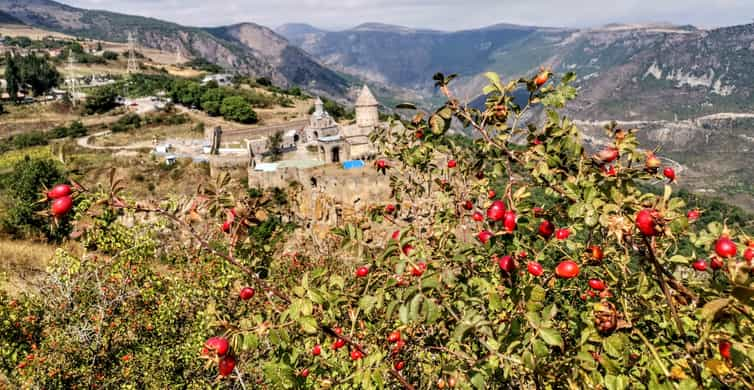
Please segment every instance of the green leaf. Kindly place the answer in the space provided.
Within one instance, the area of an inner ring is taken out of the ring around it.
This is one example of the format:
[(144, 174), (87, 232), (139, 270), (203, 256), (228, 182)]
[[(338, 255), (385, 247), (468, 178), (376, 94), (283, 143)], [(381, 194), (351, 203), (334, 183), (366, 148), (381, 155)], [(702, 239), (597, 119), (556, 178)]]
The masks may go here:
[(421, 285), (423, 289), (436, 289), (440, 287), (440, 275), (438, 274), (436, 275), (432, 275), (431, 277), (427, 277), (421, 280)]
[(359, 308), (365, 312), (367, 314), (371, 313), (372, 310), (374, 306), (377, 301), (377, 298), (373, 296), (369, 295), (364, 295), (359, 301)]
[(428, 299), (424, 300), (423, 307), (423, 311), (425, 314), (425, 319), (426, 323), (430, 324), (436, 322), (442, 315), (442, 308), (432, 301), (432, 300)]
[(300, 318), (299, 319), (298, 321), (301, 326), (303, 331), (307, 333), (312, 334), (317, 333), (318, 329), (317, 323), (315, 319), (313, 317), (309, 316), (305, 316)]
[(471, 377), (471, 384), (477, 389), (481, 390), (486, 388), (486, 380), (484, 376), (480, 373), (477, 373)]
[(535, 339), (532, 344), (534, 353), (536, 357), (541, 358), (547, 357), (550, 353), (550, 351), (546, 344), (542, 341), (538, 339)]
[(535, 302), (542, 302), (544, 301), (546, 296), (546, 292), (544, 288), (542, 286), (536, 285), (531, 289), (531, 291), (529, 295), (529, 300)]
[(525, 314), (526, 319), (528, 320), (532, 327), (537, 328), (539, 328), (541, 323), (541, 319), (539, 313), (530, 311)]
[(310, 300), (314, 303), (319, 304), (323, 304), (325, 301), (325, 299), (320, 291), (316, 289), (312, 288), (311, 288), (307, 290), (307, 295)]
[(437, 114), (444, 119), (447, 120), (451, 119), (453, 114), (452, 110), (448, 107), (444, 107), (444, 108), (438, 111)]
[(491, 83), (497, 90), (502, 92), (503, 89), (500, 78), (498, 74), (494, 72), (488, 72), (484, 73), (484, 75)]
[(423, 298), (421, 294), (417, 294), (412, 300), (410, 304), (409, 315), (409, 319), (412, 321), (417, 320), (419, 317), (420, 304), (421, 304)]
[(313, 309), (313, 305), (311, 301), (305, 299), (301, 299), (301, 306), (300, 310), (302, 315), (308, 316), (312, 315)]
[(402, 305), (399, 309), (399, 317), (400, 321), (404, 324), (408, 324), (409, 322), (409, 309), (406, 305)]
[(294, 387), (295, 374), (293, 368), (283, 363), (274, 362), (271, 362), (264, 364), (263, 369), (265, 375), (265, 379), (271, 383), (276, 388), (283, 388), (288, 389)]
[(330, 278), (330, 285), (333, 286), (340, 287), (338, 288), (343, 289), (345, 285), (345, 281), (344, 278), (338, 275), (332, 275)]
[(464, 323), (462, 323), (455, 327), (452, 338), (457, 342), (462, 342), (463, 337), (468, 330), (471, 329), (471, 325)]
[(668, 260), (672, 263), (687, 264), (690, 262), (688, 257), (680, 255), (674, 255)]
[(609, 356), (616, 358), (620, 357), (625, 346), (625, 345), (629, 344), (629, 340), (622, 334), (615, 334), (603, 340), (603, 347)]
[(618, 376), (608, 374), (605, 377), (605, 385), (608, 390), (621, 390), (625, 389), (628, 385), (628, 379), (622, 375)]
[(543, 328), (539, 330), (540, 337), (548, 344), (552, 346), (557, 346), (563, 349), (563, 340), (561, 335), (559, 331), (555, 329), (549, 328)]

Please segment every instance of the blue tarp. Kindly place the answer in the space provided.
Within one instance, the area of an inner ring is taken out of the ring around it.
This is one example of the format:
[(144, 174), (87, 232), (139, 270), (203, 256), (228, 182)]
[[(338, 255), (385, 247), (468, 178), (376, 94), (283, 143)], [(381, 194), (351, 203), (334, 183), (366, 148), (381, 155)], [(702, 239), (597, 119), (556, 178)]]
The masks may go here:
[(365, 162), (362, 160), (349, 160), (351, 161), (347, 161), (343, 162), (343, 168), (346, 169), (353, 169), (362, 168), (365, 166)]

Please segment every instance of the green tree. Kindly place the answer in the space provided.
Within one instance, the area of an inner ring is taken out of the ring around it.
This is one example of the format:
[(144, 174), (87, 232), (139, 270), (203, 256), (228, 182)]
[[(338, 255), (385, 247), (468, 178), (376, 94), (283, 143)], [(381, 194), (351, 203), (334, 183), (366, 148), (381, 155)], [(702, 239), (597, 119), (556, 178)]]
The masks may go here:
[(81, 121), (74, 121), (68, 126), (67, 131), (65, 137), (75, 138), (84, 136), (87, 134), (87, 130)]
[(12, 142), (15, 149), (22, 149), (34, 146), (47, 144), (47, 136), (44, 132), (40, 131), (32, 131), (28, 132), (19, 134), (12, 137)]
[(256, 83), (261, 86), (270, 87), (274, 84), (272, 82), (269, 78), (265, 77), (261, 77), (256, 79)]
[(221, 113), (226, 120), (247, 124), (255, 123), (257, 120), (256, 112), (252, 109), (250, 104), (241, 96), (232, 96), (224, 99), (221, 108)]
[(84, 106), (86, 113), (91, 115), (94, 114), (103, 113), (111, 110), (117, 106), (117, 101), (118, 93), (114, 88), (108, 87), (102, 87), (96, 89), (88, 95)]
[(278, 161), (282, 153), (281, 147), (283, 138), (283, 132), (276, 132), (268, 138), (267, 143), (267, 147), (273, 161)]
[(226, 96), (225, 92), (220, 88), (213, 88), (206, 90), (201, 98), (201, 109), (211, 116), (217, 116), (221, 115), (221, 107), (224, 100)]
[(105, 60), (112, 61), (116, 61), (118, 58), (119, 57), (118, 53), (110, 51), (104, 51), (102, 55), (102, 56)]
[(19, 70), (20, 83), (31, 85), (30, 86), (34, 95), (40, 95), (48, 91), (58, 85), (61, 79), (61, 75), (54, 66), (45, 58), (36, 56), (32, 53), (23, 57), (19, 57), (17, 62)]
[(5, 78), (7, 83), (7, 87), (6, 89), (12, 101), (16, 101), (22, 83), (20, 70), (16, 61), (16, 58), (10, 53), (6, 53), (5, 58), (6, 67), (5, 70)]
[(200, 84), (197, 82), (189, 80), (179, 80), (173, 84), (171, 91), (171, 96), (174, 101), (189, 107), (201, 107), (201, 99), (204, 92)]
[(51, 223), (48, 218), (37, 213), (45, 210), (47, 204), (38, 202), (42, 196), (41, 191), (43, 187), (51, 188), (56, 184), (63, 182), (65, 178), (62, 170), (54, 161), (47, 159), (32, 159), (28, 157), (15, 164), (11, 173), (3, 178), (4, 183), (2, 195), (4, 214), (0, 222), (4, 232), (16, 238), (31, 238), (40, 235), (51, 241), (63, 239), (70, 229), (66, 218), (57, 227)]
[(141, 127), (142, 123), (142, 119), (138, 114), (134, 113), (128, 113), (119, 118), (116, 122), (111, 125), (111, 130), (114, 132), (123, 132), (127, 131)]
[(68, 46), (68, 51), (73, 53), (76, 54), (83, 54), (84, 52), (83, 46), (80, 43), (76, 42), (71, 42)]

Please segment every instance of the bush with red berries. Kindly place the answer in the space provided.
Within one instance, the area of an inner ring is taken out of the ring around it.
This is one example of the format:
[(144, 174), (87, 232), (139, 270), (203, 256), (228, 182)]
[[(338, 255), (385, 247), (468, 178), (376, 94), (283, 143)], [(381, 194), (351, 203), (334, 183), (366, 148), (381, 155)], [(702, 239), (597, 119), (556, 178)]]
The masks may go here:
[[(307, 224), (268, 193), (237, 197), (223, 192), (225, 178), (191, 199), (149, 205), (126, 199), (115, 190), (84, 191), (100, 219), (76, 224), (93, 251), (120, 247), (106, 258), (111, 262), (131, 261), (141, 268), (154, 255), (165, 257), (181, 272), (205, 271), (203, 275), (137, 278), (119, 271), (114, 283), (131, 276), (134, 296), (124, 296), (123, 303), (137, 308), (132, 317), (120, 316), (114, 327), (150, 323), (170, 341), (166, 346), (151, 338), (106, 337), (113, 345), (73, 342), (65, 331), (78, 319), (61, 320), (31, 336), (48, 360), (20, 373), (32, 383), (48, 375), (89, 379), (102, 375), (120, 385), (121, 362), (116, 370), (103, 364), (127, 350), (143, 375), (156, 375), (157, 350), (181, 361), (186, 370), (170, 369), (175, 384), (277, 389), (300, 388), (426, 389), (571, 388), (636, 389), (751, 388), (754, 383), (753, 284), (751, 273), (754, 244), (744, 229), (724, 221), (700, 223), (704, 210), (691, 209), (682, 198), (675, 197), (672, 185), (684, 177), (664, 169), (655, 152), (640, 150), (634, 130), (605, 126), (607, 145), (585, 150), (578, 127), (557, 111), (576, 95), (571, 73), (560, 78), (546, 70), (532, 78), (505, 82), (490, 72), (484, 108), (472, 108), (455, 99), (448, 85), (454, 77), (437, 74), (434, 81), (448, 102), (430, 114), (417, 113), (402, 129), (372, 136), (383, 155), (374, 168), (391, 177), (391, 199), (322, 238), (306, 230), (275, 229), (264, 241), (254, 235), (275, 217)], [(120, 231), (118, 223), (97, 224), (108, 213), (148, 214), (160, 219), (151, 250), (133, 254), (109, 233)], [(66, 366), (57, 350), (63, 344), (65, 352), (92, 351), (84, 356), (104, 366)], [(99, 320), (97, 289), (82, 281), (90, 296), (73, 306)], [(476, 134), (472, 141), (447, 134), (454, 120)], [(512, 96), (524, 90), (530, 98), (523, 104)], [(658, 194), (647, 184), (667, 180)], [(232, 226), (224, 230), (229, 210), (233, 210)], [(188, 369), (197, 370), (190, 384), (185, 378)], [(160, 318), (162, 305), (175, 309)], [(151, 383), (170, 384), (169, 378)]]

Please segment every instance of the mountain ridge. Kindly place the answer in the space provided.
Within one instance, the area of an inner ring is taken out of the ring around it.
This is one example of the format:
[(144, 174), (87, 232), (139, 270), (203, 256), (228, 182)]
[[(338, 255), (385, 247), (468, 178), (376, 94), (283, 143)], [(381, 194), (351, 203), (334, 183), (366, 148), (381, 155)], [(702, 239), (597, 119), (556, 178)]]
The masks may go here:
[[(199, 57), (219, 65), (229, 71), (257, 77), (267, 77), (283, 87), (298, 86), (311, 91), (342, 100), (350, 89), (347, 80), (335, 72), (321, 65), (311, 55), (288, 43), (286, 39), (268, 28), (251, 23), (245, 25), (246, 32), (257, 28), (257, 35), (266, 37), (269, 41), (255, 41), (256, 46), (252, 46), (249, 40), (225, 39), (211, 32), (231, 30), (230, 26), (211, 29), (187, 26), (148, 17), (128, 15), (107, 11), (81, 9), (50, 0), (0, 0), (0, 12), (4, 12), (28, 25), (87, 38), (118, 42), (126, 42), (128, 31), (134, 31), (138, 44), (151, 48), (175, 52), (179, 50), (184, 57)], [(278, 46), (283, 45), (282, 56), (273, 58), (264, 54), (267, 47), (273, 45)]]
[[(386, 84), (419, 90), (427, 97), (435, 92), (429, 75), (439, 72), (460, 74), (460, 81), (456, 83), (459, 95), (473, 99), (486, 81), (480, 76), (487, 71), (495, 71), (508, 78), (532, 75), (541, 66), (551, 67), (558, 73), (573, 71), (577, 73), (583, 94), (575, 106), (583, 114), (587, 108), (598, 117), (608, 116), (623, 119), (654, 119), (698, 116), (723, 111), (754, 110), (754, 80), (746, 69), (754, 66), (754, 24), (708, 29), (659, 22), (638, 24), (612, 24), (582, 29), (498, 24), (477, 29), (443, 32), (417, 31), (399, 26), (365, 31), (360, 27), (337, 31), (327, 31), (312, 27), (293, 29), (282, 26), (278, 29), (291, 43), (302, 48), (326, 65), (339, 71)], [(695, 52), (702, 53), (697, 63)]]

